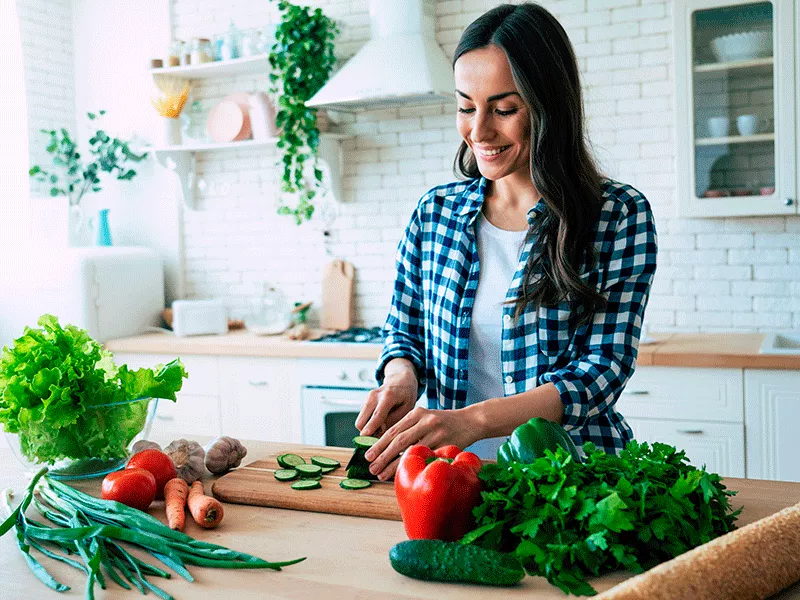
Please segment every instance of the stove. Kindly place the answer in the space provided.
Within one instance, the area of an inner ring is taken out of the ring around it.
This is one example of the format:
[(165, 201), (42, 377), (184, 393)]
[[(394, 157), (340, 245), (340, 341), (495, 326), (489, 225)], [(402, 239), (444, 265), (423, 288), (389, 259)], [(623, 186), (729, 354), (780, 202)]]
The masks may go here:
[(383, 340), (382, 327), (367, 328), (359, 327), (352, 327), (338, 332), (328, 334), (310, 341), (317, 342), (354, 343), (361, 343), (382, 344)]

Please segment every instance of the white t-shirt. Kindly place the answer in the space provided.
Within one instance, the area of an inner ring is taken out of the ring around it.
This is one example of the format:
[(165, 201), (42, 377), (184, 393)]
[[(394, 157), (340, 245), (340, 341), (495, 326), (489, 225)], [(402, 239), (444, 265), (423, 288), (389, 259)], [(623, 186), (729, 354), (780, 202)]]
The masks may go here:
[[(467, 405), (474, 404), (485, 400), (504, 396), (501, 359), (502, 313), (503, 303), (517, 267), (527, 231), (510, 231), (501, 229), (491, 224), (481, 212), (476, 221), (477, 246), (480, 263), (479, 280), (472, 312), (468, 356), (468, 376)], [(482, 458), (495, 459), (499, 446), (508, 438), (501, 437), (481, 440), (467, 448)]]

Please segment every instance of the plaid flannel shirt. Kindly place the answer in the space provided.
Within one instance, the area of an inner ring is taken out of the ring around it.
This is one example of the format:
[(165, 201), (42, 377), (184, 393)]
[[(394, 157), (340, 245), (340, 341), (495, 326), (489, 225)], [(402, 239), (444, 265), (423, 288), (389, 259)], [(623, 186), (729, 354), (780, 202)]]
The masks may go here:
[[(595, 232), (596, 267), (582, 269), (581, 278), (607, 298), (607, 307), (596, 313), (591, 321), (578, 327), (571, 323), (569, 302), (527, 309), (515, 322), (513, 305), (504, 305), (501, 348), (502, 376), (505, 396), (521, 393), (548, 382), (554, 383), (565, 406), (563, 425), (579, 449), (589, 440), (608, 453), (618, 453), (632, 436), (630, 428), (614, 405), (635, 367), (642, 321), (656, 265), (656, 232), (649, 203), (641, 193), (629, 185), (603, 179), (602, 196), (605, 200)], [(392, 302), (384, 329), (385, 339), (376, 379), (382, 383), (385, 364), (395, 357), (407, 358), (415, 365), (420, 386), (426, 389), (429, 408), (463, 408), (466, 400), (469, 335), (472, 309), (479, 279), (479, 264), (474, 224), (484, 198), (486, 179), (480, 178), (435, 187), (422, 197), (397, 249), (397, 272)], [(525, 242), (506, 300), (517, 298), (524, 268), (534, 243), (531, 238)], [(542, 200), (526, 215), (530, 224), (546, 207)]]

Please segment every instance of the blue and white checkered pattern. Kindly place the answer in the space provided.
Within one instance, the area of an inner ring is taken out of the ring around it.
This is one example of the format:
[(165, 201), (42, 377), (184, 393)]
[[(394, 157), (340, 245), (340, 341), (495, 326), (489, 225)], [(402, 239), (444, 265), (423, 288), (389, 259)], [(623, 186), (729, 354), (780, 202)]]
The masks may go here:
[[(635, 367), (641, 325), (656, 265), (657, 242), (652, 213), (647, 199), (632, 186), (605, 179), (602, 186), (603, 205), (595, 236), (597, 266), (582, 273), (581, 277), (607, 298), (608, 306), (580, 327), (571, 322), (568, 302), (526, 310), (516, 322), (513, 305), (504, 305), (501, 353), (505, 396), (517, 394), (551, 381), (557, 388), (565, 407), (563, 425), (579, 448), (588, 440), (609, 453), (620, 452), (633, 433), (614, 405)], [(474, 224), (484, 198), (486, 180), (482, 178), (439, 186), (424, 194), (400, 243), (397, 255), (397, 272), (392, 303), (385, 327), (385, 342), (377, 374), (380, 383), (385, 363), (394, 357), (411, 359), (426, 390), (429, 408), (464, 408), (468, 386), (467, 373), (470, 321), (479, 278), (479, 264)], [(533, 242), (530, 238), (524, 245), (516, 272), (506, 297), (508, 301), (516, 298)], [(529, 224), (547, 207), (541, 200), (528, 214)]]

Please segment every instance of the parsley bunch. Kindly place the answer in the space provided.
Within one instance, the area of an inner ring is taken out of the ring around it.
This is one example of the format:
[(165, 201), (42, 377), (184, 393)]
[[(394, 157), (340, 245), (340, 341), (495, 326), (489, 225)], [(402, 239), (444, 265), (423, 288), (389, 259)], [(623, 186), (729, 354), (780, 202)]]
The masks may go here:
[(462, 539), (462, 543), (474, 543), (487, 548), (515, 553), (529, 574), (542, 576), (565, 592), (583, 595), (597, 594), (585, 578), (621, 569), (639, 573), (732, 530), (739, 511), (731, 512), (728, 498), (736, 493), (725, 489), (720, 476), (689, 465), (684, 451), (662, 443), (647, 444), (631, 441), (619, 456), (607, 454), (588, 442), (583, 448), (587, 456), (585, 463), (576, 463), (562, 447), (529, 464), (514, 462), (504, 466), (486, 465), (479, 474), (483, 483), (482, 502), (474, 511), (477, 520), (476, 528)]

